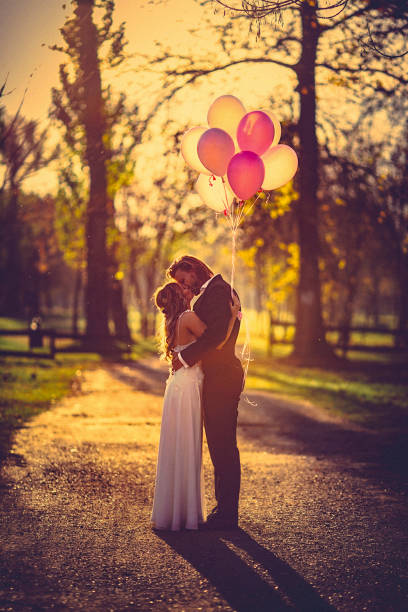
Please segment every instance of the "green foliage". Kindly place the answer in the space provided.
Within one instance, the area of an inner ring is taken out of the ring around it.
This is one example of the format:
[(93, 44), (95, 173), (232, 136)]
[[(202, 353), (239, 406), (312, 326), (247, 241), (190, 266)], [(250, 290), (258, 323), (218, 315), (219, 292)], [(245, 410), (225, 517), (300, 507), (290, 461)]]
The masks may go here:
[(58, 191), (56, 199), (56, 209), (57, 213), (55, 226), (61, 250), (67, 263), (76, 269), (85, 267), (85, 225), (86, 199), (76, 194), (66, 186), (61, 186)]
[(372, 364), (368, 367), (355, 361), (349, 370), (335, 372), (322, 369), (312, 369), (291, 367), (283, 362), (260, 357), (256, 357), (250, 366), (245, 390), (263, 390), (315, 403), (330, 413), (345, 417), (361, 424), (381, 430), (398, 429), (403, 423), (407, 424), (408, 410), (408, 371), (406, 364), (384, 360)]
[(262, 194), (248, 211), (242, 224), (243, 234), (241, 241), (242, 247), (239, 251), (239, 256), (252, 272), (252, 277), (257, 286), (257, 291), (260, 297), (260, 306), (265, 307), (276, 316), (281, 305), (285, 304), (293, 298), (297, 282), (299, 267), (299, 246), (294, 242), (293, 223), (294, 225), (292, 205), (299, 199), (292, 182), (282, 188), (267, 195)]
[(80, 374), (82, 369), (91, 367), (98, 362), (98, 356), (64, 355), (58, 357), (55, 361), (8, 357), (0, 358), (0, 454), (3, 455), (8, 449), (13, 430), (22, 426), (27, 420), (48, 409), (57, 401), (72, 391), (73, 382)]

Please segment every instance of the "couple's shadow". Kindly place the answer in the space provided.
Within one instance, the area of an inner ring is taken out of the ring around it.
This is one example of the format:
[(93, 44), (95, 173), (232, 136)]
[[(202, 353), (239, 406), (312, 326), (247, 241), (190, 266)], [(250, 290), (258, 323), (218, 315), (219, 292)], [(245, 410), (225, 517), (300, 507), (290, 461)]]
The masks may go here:
[[(238, 612), (255, 612), (262, 611), (275, 612), (293, 610), (316, 612), (335, 612), (335, 608), (326, 602), (306, 580), (286, 563), (269, 550), (261, 545), (242, 529), (234, 531), (183, 531), (179, 532), (163, 531), (155, 531), (156, 535), (169, 545), (172, 549), (182, 557), (215, 587), (219, 595), (225, 599), (232, 608)], [(258, 569), (253, 569), (251, 563)]]

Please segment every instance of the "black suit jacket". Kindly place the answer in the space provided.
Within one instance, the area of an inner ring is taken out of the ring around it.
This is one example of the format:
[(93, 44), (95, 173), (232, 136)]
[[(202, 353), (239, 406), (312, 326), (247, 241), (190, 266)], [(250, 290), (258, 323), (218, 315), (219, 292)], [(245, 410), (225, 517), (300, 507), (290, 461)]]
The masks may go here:
[(230, 304), (231, 300), (231, 287), (218, 273), (212, 280), (199, 299), (195, 302), (193, 309), (199, 318), (205, 323), (207, 327), (203, 334), (193, 344), (181, 351), (181, 355), (185, 362), (191, 366), (201, 360), (205, 379), (205, 386), (217, 391), (225, 391), (229, 393), (240, 393), (242, 388), (243, 372), (241, 364), (235, 353), (236, 341), (240, 327), (240, 322), (237, 318), (228, 340), (220, 350), (215, 348), (225, 339), (231, 316)]

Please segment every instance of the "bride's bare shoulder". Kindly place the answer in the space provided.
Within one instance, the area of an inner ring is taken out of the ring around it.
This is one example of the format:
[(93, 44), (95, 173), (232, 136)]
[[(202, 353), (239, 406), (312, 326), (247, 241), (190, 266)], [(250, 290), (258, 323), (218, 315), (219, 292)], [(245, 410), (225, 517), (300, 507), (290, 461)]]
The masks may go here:
[(183, 313), (180, 320), (180, 325), (181, 327), (190, 331), (195, 335), (201, 335), (206, 327), (202, 320), (198, 317), (194, 311), (188, 310)]

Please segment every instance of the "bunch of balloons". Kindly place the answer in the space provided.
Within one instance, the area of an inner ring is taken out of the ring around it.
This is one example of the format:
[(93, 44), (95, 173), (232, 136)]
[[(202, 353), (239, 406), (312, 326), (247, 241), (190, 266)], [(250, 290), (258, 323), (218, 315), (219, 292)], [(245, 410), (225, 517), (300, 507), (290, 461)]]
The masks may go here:
[(258, 110), (247, 112), (241, 101), (233, 95), (223, 95), (215, 100), (209, 108), (207, 118), (209, 127), (197, 126), (184, 133), (181, 144), (181, 151), (185, 161), (192, 168), (200, 173), (195, 187), (203, 202), (211, 208), (226, 215), (235, 217), (233, 203), (234, 198), (241, 204), (261, 190), (269, 191), (283, 186), (293, 178), (298, 166), (298, 159), (294, 149), (284, 144), (278, 144), (281, 136), (281, 127), (276, 115), (269, 111)]

